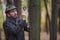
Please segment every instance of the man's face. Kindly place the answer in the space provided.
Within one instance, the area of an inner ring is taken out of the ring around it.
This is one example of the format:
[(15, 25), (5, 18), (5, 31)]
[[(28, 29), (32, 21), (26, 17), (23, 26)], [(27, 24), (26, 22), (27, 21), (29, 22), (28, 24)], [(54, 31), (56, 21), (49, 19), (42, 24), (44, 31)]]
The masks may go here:
[(18, 17), (17, 12), (17, 11), (18, 10), (14, 9), (10, 11), (9, 10), (8, 16), (15, 19), (16, 18)]

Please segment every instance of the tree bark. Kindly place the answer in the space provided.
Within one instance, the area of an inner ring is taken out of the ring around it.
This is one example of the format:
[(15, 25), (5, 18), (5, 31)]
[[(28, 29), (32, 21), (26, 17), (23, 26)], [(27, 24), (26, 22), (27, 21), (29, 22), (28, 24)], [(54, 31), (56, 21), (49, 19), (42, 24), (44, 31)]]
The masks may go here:
[(45, 24), (47, 35), (48, 33), (49, 30), (48, 30), (50, 26), (50, 19), (47, 6), (47, 1), (49, 0), (44, 0), (44, 3), (46, 11), (46, 24)]
[(14, 5), (17, 7), (18, 17), (20, 17), (21, 11), (21, 0), (14, 0)]
[(59, 6), (58, 8), (57, 1), (59, 0), (52, 0), (52, 17), (51, 22), (50, 33), (50, 40), (57, 40), (57, 20), (58, 12)]
[(41, 7), (40, 4), (41, 6), (40, 2), (41, 4), (41, 0), (29, 0), (29, 8), (28, 6), (29, 17), (30, 29), (29, 36), (29, 40), (40, 40), (40, 32), (41, 28), (40, 30), (41, 23), (40, 25), (41, 21), (41, 9), (40, 11)]
[(6, 0), (7, 4), (7, 5), (12, 4), (13, 4), (13, 0)]

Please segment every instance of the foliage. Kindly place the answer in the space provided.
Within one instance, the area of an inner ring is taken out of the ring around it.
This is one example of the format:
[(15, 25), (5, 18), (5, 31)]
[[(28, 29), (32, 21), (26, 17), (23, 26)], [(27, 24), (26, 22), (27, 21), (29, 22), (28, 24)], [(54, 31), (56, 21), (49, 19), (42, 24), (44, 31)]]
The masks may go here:
[(24, 7), (28, 8), (28, 0), (22, 0), (22, 7)]
[(0, 12), (0, 30), (2, 27), (3, 19), (2, 12)]

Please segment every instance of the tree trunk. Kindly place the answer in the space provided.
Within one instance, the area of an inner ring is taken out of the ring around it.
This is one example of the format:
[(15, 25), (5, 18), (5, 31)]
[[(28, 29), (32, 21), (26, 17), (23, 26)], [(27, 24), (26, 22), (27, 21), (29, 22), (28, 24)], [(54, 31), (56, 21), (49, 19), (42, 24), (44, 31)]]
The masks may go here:
[(7, 4), (7, 5), (12, 4), (13, 4), (13, 0), (6, 0)]
[(41, 0), (29, 0), (29, 5), (28, 9), (29, 13), (29, 17), (30, 29), (29, 36), (29, 40), (40, 40), (40, 29), (41, 23), (40, 25), (41, 21), (41, 9), (40, 11), (41, 7), (40, 4), (41, 6), (40, 2), (41, 4)]
[(49, 30), (48, 30), (50, 26), (50, 19), (47, 6), (47, 0), (44, 0), (44, 3), (46, 11), (46, 24), (45, 24), (47, 35), (48, 33)]
[(21, 11), (21, 0), (14, 0), (14, 5), (17, 7), (18, 17), (20, 17)]
[[(60, 34), (60, 6), (59, 6), (58, 17), (59, 17), (59, 26), (58, 26), (59, 34)], [(59, 4), (60, 5), (60, 4)]]
[(58, 12), (58, 8), (59, 8), (57, 4), (57, 0), (52, 0), (52, 17), (50, 30), (50, 40), (57, 40), (57, 20)]

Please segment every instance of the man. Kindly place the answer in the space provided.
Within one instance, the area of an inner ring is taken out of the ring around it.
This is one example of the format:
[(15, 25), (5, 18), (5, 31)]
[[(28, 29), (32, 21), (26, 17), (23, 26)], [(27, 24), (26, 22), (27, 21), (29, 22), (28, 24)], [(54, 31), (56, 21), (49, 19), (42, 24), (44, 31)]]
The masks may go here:
[(7, 5), (5, 13), (6, 13), (6, 19), (3, 24), (3, 28), (5, 33), (6, 40), (25, 40), (24, 37), (24, 30), (28, 31), (27, 26), (27, 24), (25, 20), (18, 18), (17, 14), (16, 7), (12, 5)]

